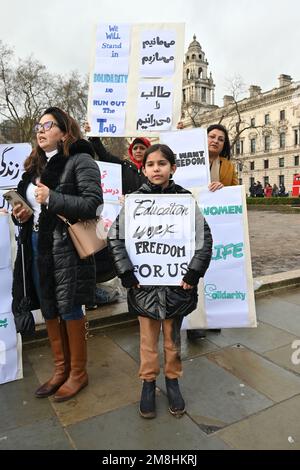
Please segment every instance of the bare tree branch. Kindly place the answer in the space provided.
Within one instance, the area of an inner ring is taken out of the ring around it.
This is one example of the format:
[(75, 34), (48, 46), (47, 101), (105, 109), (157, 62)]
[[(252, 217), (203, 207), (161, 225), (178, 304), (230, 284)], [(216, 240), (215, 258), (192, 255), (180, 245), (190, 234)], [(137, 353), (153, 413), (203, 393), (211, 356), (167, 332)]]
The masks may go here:
[(0, 124), (0, 130), (5, 140), (13, 142), (30, 142), (33, 138), (32, 129), (34, 124), (44, 110), (50, 106), (59, 106), (69, 113), (81, 123), (86, 119), (88, 81), (86, 77), (82, 78), (76, 70), (66, 77), (50, 74), (44, 65), (32, 56), (25, 59), (20, 59), (17, 64), (14, 58), (14, 52), (0, 40), (0, 115), (4, 118)]

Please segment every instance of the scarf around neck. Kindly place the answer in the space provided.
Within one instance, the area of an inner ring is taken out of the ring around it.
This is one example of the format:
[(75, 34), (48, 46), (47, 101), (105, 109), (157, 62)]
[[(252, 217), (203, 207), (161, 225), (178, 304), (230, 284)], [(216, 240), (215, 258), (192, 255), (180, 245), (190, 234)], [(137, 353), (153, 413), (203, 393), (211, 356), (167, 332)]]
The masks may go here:
[(130, 161), (136, 166), (139, 171), (142, 167), (143, 162), (141, 161), (137, 161), (131, 154), (130, 157)]

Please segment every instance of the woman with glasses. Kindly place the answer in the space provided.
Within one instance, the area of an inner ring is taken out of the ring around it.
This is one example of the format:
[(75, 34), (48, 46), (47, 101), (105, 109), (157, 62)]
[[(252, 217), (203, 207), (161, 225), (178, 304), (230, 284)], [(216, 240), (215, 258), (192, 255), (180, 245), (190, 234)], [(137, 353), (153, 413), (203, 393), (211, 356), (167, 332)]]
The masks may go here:
[[(31, 301), (31, 308), (40, 308), (45, 319), (55, 366), (54, 373), (51, 378), (36, 390), (35, 397), (42, 398), (54, 395), (54, 401), (64, 401), (70, 399), (89, 383), (86, 368), (87, 357), (86, 340), (86, 324), (82, 308), (82, 304), (94, 301), (95, 279), (95, 267), (94, 256), (81, 261), (68, 234), (67, 227), (57, 215), (65, 216), (71, 223), (95, 218), (98, 206), (103, 203), (99, 169), (93, 158), (93, 150), (90, 144), (82, 139), (79, 127), (73, 118), (57, 107), (51, 107), (44, 112), (34, 129), (36, 133), (36, 146), (24, 163), (25, 171), (18, 186), (18, 191), (28, 202), (34, 212), (32, 216), (19, 204), (14, 206), (13, 214), (21, 227), (21, 238), (25, 253), (25, 266), (27, 294)], [(23, 294), (21, 249), (19, 250), (15, 263), (13, 287), (13, 314), (21, 315), (20, 304)]]

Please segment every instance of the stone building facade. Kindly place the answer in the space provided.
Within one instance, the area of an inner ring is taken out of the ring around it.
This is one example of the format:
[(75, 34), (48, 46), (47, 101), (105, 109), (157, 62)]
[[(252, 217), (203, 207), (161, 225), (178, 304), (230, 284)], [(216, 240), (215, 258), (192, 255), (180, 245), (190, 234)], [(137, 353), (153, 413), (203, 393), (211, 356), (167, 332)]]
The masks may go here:
[(214, 104), (214, 90), (215, 86), (213, 80), (211, 72), (208, 77), (208, 62), (202, 49), (200, 43), (196, 40), (196, 36), (194, 34), (193, 40), (190, 44), (186, 53), (183, 69), (183, 107), (186, 105), (190, 107), (195, 105), (195, 108), (201, 108), (201, 112), (209, 111), (218, 108)]
[[(193, 80), (195, 89), (199, 80), (192, 75), (188, 81), (187, 74), (188, 61), (186, 57), (184, 69), (182, 119), (185, 127), (201, 126), (206, 127), (214, 123), (222, 123), (229, 131), (232, 144), (233, 159), (236, 163), (240, 184), (244, 184), (247, 192), (251, 182), (260, 181), (263, 186), (267, 183), (279, 185), (283, 183), (287, 191), (291, 193), (294, 174), (300, 173), (300, 82), (293, 82), (290, 76), (282, 74), (279, 78), (278, 86), (267, 92), (262, 92), (260, 87), (256, 85), (250, 86), (248, 97), (238, 101), (232, 96), (224, 96), (223, 108), (214, 106), (213, 101), (204, 103), (200, 99), (197, 103), (194, 98), (199, 98), (199, 93), (190, 95), (187, 91), (187, 83), (190, 90), (193, 90)], [(187, 55), (191, 49), (196, 56), (203, 52), (195, 37), (186, 54)], [(211, 92), (206, 95), (213, 97), (214, 84), (208, 80), (208, 88)], [(195, 43), (199, 45), (198, 50)]]

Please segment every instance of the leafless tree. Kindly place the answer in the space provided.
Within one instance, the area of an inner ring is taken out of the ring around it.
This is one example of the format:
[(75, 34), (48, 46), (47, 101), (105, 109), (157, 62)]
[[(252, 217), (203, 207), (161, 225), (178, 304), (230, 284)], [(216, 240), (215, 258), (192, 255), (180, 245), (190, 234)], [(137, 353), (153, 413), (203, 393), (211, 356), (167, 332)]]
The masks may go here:
[[(226, 118), (226, 127), (228, 130), (230, 137), (231, 148), (233, 156), (233, 160), (235, 160), (238, 166), (238, 170), (242, 171), (244, 166), (244, 162), (240, 155), (241, 138), (246, 131), (250, 130), (257, 135), (261, 134), (263, 130), (267, 128), (267, 125), (257, 125), (254, 120), (250, 120), (244, 117), (244, 113), (247, 109), (246, 102), (242, 97), (245, 96), (246, 86), (241, 76), (237, 75), (227, 80), (227, 90), (229, 94), (227, 97), (229, 103), (222, 108), (222, 112), (219, 121), (220, 124)], [(267, 130), (270, 131), (270, 125)]]
[(14, 129), (18, 129), (18, 142), (27, 142), (32, 140), (32, 128), (41, 112), (49, 102), (50, 97), (52, 93), (51, 86), (51, 76), (46, 70), (45, 66), (31, 56), (23, 60), (19, 60), (15, 64), (13, 51), (1, 42), (0, 47), (0, 65), (1, 69), (0, 82), (1, 91), (0, 94), (0, 114)]
[(86, 118), (87, 112), (88, 90), (88, 76), (82, 78), (77, 71), (72, 71), (70, 75), (66, 77), (59, 75), (55, 78), (53, 85), (53, 104), (62, 108), (78, 121), (82, 126)]
[(33, 138), (32, 129), (34, 124), (45, 109), (50, 106), (60, 106), (81, 123), (84, 121), (86, 114), (87, 92), (88, 87), (87, 78), (82, 79), (77, 71), (71, 72), (70, 76), (63, 77), (49, 73), (43, 64), (31, 56), (25, 59), (15, 60), (14, 51), (0, 40), (0, 116), (2, 120), (0, 127), (2, 137), (12, 142), (31, 142)]
[(182, 114), (181, 118), (184, 120), (185, 119), (189, 119), (191, 122), (193, 127), (200, 127), (201, 125), (199, 120), (200, 118), (201, 112), (201, 108), (199, 104), (200, 103), (192, 102), (183, 102), (182, 105)]
[(102, 138), (103, 143), (109, 152), (114, 155), (120, 157), (121, 161), (125, 156), (129, 155), (127, 153), (129, 144), (127, 139), (123, 137), (104, 137), (106, 138)]
[(246, 91), (246, 86), (241, 76), (237, 75), (226, 79), (227, 85), (227, 91), (229, 94), (228, 98), (232, 101), (228, 106), (222, 108), (222, 113), (219, 121), (220, 125), (225, 118), (229, 118), (229, 122), (227, 122), (226, 126), (228, 131), (230, 135), (231, 143), (231, 148), (234, 148), (236, 144), (239, 140), (242, 133), (251, 127), (251, 123), (246, 122), (243, 118), (242, 113), (242, 102), (241, 97)]

